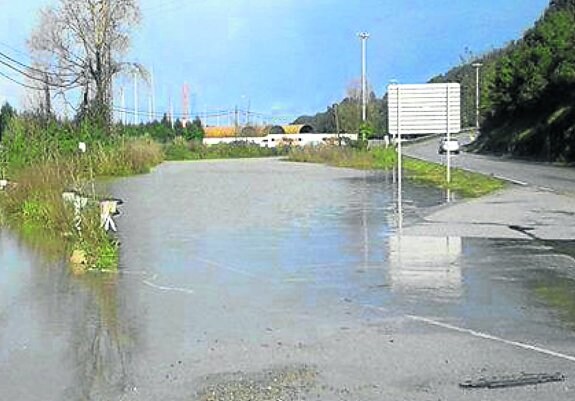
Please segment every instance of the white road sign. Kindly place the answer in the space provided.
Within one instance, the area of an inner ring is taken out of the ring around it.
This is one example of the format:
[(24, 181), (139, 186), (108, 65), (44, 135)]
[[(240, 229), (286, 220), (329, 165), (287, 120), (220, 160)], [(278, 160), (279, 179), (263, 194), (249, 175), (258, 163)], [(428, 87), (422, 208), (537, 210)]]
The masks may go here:
[(461, 129), (461, 106), (460, 85), (456, 83), (447, 83), (445, 84), (394, 84), (388, 86), (388, 121), (389, 133), (395, 137), (399, 130), (402, 135), (415, 135), (448, 133), (458, 133)]

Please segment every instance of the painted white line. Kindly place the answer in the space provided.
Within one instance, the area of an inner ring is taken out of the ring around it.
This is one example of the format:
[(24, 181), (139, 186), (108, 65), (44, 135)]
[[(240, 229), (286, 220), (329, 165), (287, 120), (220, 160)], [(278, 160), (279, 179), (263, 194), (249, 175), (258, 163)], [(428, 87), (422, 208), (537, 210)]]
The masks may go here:
[(153, 283), (147, 280), (143, 280), (143, 283), (148, 286), (153, 288), (156, 289), (164, 291), (169, 291), (180, 292), (188, 294), (194, 294), (194, 291), (190, 289), (174, 287), (161, 286)]
[(217, 267), (236, 273), (244, 276), (264, 281), (262, 278), (255, 274), (248, 272), (244, 270), (220, 263), (207, 259), (199, 257), (195, 257), (196, 260)]
[(491, 340), (524, 349), (529, 350), (567, 360), (575, 363), (575, 356), (568, 355), (536, 346), (514, 341), (508, 340), (488, 334), (455, 326), (450, 324), (444, 323), (423, 317), (411, 315), (405, 315), (410, 319), (443, 328), (462, 333), (469, 334), (475, 337)]
[(511, 178), (503, 177), (505, 176), (494, 175), (494, 179), (495, 178), (513, 183), (519, 185), (523, 186), (527, 186), (528, 184), (527, 182), (516, 180)]
[(544, 187), (539, 187), (539, 189), (547, 192), (557, 192), (551, 188), (543, 186)]

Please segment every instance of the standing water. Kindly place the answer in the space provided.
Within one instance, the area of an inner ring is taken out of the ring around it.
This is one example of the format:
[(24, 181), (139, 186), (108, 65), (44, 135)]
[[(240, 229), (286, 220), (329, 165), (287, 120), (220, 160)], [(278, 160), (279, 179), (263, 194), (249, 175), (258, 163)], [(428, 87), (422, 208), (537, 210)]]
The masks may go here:
[[(109, 190), (126, 202), (118, 221), (122, 246), (120, 274), (72, 277), (63, 263), (48, 263), (5, 231), (0, 238), (0, 398), (8, 400), (88, 400), (299, 399), (310, 394), (321, 399), (381, 399), (383, 395), (425, 400), (429, 392), (457, 399), (457, 375), (449, 377), (443, 353), (453, 352), (436, 344), (453, 336), (451, 344), (462, 346), (472, 362), (453, 359), (457, 371), (466, 374), (487, 366), (485, 344), (472, 342), (406, 320), (406, 316), (427, 316), (506, 338), (540, 344), (574, 354), (575, 282), (568, 272), (574, 261), (553, 246), (526, 241), (455, 238), (417, 238), (398, 235), (393, 175), (267, 160), (215, 162), (166, 163), (150, 174), (116, 181)], [(445, 195), (439, 190), (404, 183), (404, 224), (417, 223), (423, 210), (443, 203)], [(495, 352), (496, 366), (514, 366), (504, 349)], [(426, 370), (417, 358), (442, 365)]]

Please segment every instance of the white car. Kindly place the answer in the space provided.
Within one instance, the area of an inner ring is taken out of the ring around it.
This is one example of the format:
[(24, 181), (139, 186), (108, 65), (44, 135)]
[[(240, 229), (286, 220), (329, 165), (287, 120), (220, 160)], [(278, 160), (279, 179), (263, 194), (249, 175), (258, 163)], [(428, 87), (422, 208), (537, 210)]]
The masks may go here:
[(458, 140), (454, 138), (449, 139), (449, 140), (446, 138), (442, 138), (439, 145), (438, 153), (441, 154), (447, 153), (448, 150), (450, 153), (459, 154), (460, 152), (460, 145)]

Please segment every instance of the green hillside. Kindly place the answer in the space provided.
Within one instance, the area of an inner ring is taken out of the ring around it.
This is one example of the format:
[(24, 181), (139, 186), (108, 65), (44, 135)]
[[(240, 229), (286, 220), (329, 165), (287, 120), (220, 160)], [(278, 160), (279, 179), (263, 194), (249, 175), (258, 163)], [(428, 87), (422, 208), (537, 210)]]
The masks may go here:
[(484, 130), (476, 147), (480, 151), (499, 152), (550, 161), (569, 162), (575, 161), (575, 109), (573, 103), (575, 99), (575, 0), (557, 0), (552, 2), (541, 19), (518, 41), (509, 46), (498, 59), (486, 79), (487, 90), (483, 108)]
[[(481, 117), (482, 133), (475, 145), (475, 151), (502, 153), (548, 161), (575, 162), (575, 0), (552, 0), (540, 19), (520, 39), (480, 57), (469, 57), (460, 65), (441, 75), (432, 78), (429, 82), (460, 82), (462, 90), (462, 127), (475, 126), (475, 71), (471, 64), (478, 62), (484, 63), (481, 69)], [(387, 132), (386, 97), (379, 99), (372, 95), (372, 113), (368, 113), (374, 132), (379, 134)], [(359, 103), (348, 96), (338, 107), (341, 122), (343, 109), (347, 124), (342, 125), (344, 130), (357, 132), (359, 128)], [(306, 117), (301, 117), (296, 121), (310, 123), (320, 130), (335, 131), (334, 108), (330, 107), (326, 112)], [(347, 116), (354, 115), (355, 120)]]

